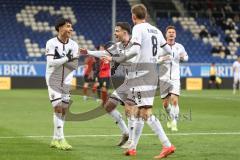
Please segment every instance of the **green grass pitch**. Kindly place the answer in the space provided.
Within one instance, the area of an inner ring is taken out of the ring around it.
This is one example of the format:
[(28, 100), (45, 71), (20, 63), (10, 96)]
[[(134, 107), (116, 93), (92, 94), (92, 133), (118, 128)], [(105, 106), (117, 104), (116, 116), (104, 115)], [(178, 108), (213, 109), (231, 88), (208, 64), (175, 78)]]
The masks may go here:
[[(52, 133), (52, 109), (48, 97), (47, 90), (12, 90), (10, 91), (0, 91), (0, 160), (100, 160), (147, 160), (151, 159), (160, 152), (161, 148), (160, 142), (147, 125), (145, 125), (143, 135), (138, 146), (138, 155), (135, 157), (126, 157), (122, 155), (123, 150), (115, 146), (119, 139), (120, 131), (110, 117), (107, 115), (88, 121), (76, 122), (65, 122), (65, 134), (69, 143), (74, 147), (72, 151), (61, 151), (54, 149), (48, 147)], [(176, 152), (166, 159), (179, 160), (235, 160), (240, 159), (240, 95), (232, 95), (232, 90), (205, 90), (203, 91), (183, 91), (180, 100), (180, 111), (183, 116), (179, 124), (179, 131), (173, 133), (166, 128), (166, 122), (161, 112), (161, 101), (159, 97), (155, 98), (154, 112), (161, 120), (163, 126), (171, 141), (177, 148)], [(71, 107), (73, 112), (83, 112), (94, 108), (98, 104), (92, 100), (84, 102), (81, 96), (72, 96), (74, 102)], [(117, 108), (123, 112), (122, 106)]]

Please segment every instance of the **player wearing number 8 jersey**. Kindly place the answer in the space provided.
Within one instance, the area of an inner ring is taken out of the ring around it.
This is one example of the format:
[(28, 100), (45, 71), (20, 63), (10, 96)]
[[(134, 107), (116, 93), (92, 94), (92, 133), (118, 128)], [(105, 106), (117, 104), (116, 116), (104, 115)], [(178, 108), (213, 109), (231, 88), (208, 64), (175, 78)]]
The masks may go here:
[(166, 157), (171, 154), (175, 151), (175, 147), (171, 144), (166, 135), (159, 121), (152, 113), (152, 109), (157, 82), (158, 80), (156, 70), (156, 56), (160, 50), (161, 46), (166, 52), (166, 54), (172, 54), (172, 51), (170, 47), (166, 42), (160, 30), (146, 22), (147, 12), (146, 8), (143, 4), (139, 4), (132, 7), (132, 20), (135, 25), (132, 31), (132, 38), (131, 40), (132, 46), (123, 56), (117, 57), (106, 57), (107, 60), (114, 61), (118, 63), (122, 63), (134, 57), (134, 61), (132, 61), (132, 71), (128, 72), (129, 77), (135, 79), (130, 89), (133, 95), (132, 99), (134, 103), (124, 102), (131, 106), (138, 106), (137, 110), (134, 131), (133, 142), (129, 143), (128, 149), (125, 153), (125, 155), (129, 155), (131, 156), (136, 155), (136, 149), (144, 124), (145, 120), (150, 127), (157, 135), (163, 145), (163, 149), (159, 155), (154, 158), (160, 159)]

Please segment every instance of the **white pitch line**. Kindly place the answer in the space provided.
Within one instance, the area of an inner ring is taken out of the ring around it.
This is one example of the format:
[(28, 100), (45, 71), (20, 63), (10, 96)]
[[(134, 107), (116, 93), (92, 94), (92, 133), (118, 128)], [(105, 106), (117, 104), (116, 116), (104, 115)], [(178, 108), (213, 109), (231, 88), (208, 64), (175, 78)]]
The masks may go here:
[[(240, 132), (213, 132), (211, 133), (204, 132), (200, 133), (171, 133), (166, 135), (171, 136), (203, 136), (220, 135), (240, 135)], [(87, 137), (119, 137), (122, 135), (113, 134), (111, 135), (72, 135), (64, 136), (68, 138)], [(0, 139), (13, 139), (30, 138), (50, 138), (53, 136), (43, 136), (39, 135), (41, 136), (9, 136), (3, 137), (5, 136), (0, 137)], [(142, 134), (142, 136), (155, 136), (155, 134)]]
[(211, 96), (200, 95), (188, 94), (183, 94), (180, 96), (186, 97), (201, 98), (211, 99), (224, 100), (236, 101), (240, 101), (240, 99), (238, 99), (230, 97), (218, 96), (213, 96), (215, 97)]

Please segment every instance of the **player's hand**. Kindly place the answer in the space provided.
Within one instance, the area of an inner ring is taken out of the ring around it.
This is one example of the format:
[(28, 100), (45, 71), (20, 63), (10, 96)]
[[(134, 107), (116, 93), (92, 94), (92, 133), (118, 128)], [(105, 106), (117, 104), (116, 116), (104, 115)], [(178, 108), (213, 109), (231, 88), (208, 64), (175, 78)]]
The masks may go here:
[(87, 49), (83, 48), (80, 48), (80, 54), (85, 55), (89, 54), (88, 53)]
[(162, 62), (166, 61), (171, 60), (171, 56), (169, 55), (164, 55), (166, 56), (161, 56), (159, 57), (159, 61)]
[(71, 52), (68, 52), (66, 55), (67, 59), (68, 57), (68, 62), (72, 61), (73, 59), (73, 54), (72, 56)]
[(180, 55), (180, 60), (184, 60), (185, 54), (184, 53), (180, 53), (179, 57)]
[(107, 55), (105, 55), (100, 58), (102, 59), (107, 62), (107, 63), (112, 61), (112, 57)]

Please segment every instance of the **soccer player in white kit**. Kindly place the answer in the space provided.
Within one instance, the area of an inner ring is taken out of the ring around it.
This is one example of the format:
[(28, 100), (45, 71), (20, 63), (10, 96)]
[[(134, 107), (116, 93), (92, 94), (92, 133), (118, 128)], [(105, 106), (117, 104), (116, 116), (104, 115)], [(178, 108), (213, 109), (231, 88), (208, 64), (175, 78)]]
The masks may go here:
[[(124, 83), (120, 86), (111, 94), (107, 101), (103, 106), (109, 115), (111, 115), (120, 129), (122, 133), (122, 137), (120, 141), (117, 145), (120, 146), (124, 145), (128, 139), (132, 139), (132, 134), (129, 134), (129, 130), (133, 130), (133, 121), (131, 118), (134, 108), (129, 106), (125, 103), (128, 97), (128, 92), (129, 88), (126, 86), (127, 82), (127, 77), (126, 75)], [(103, 51), (92, 51), (84, 49), (80, 49), (81, 54), (87, 54), (95, 57), (100, 58), (107, 55), (111, 56), (112, 55), (114, 56), (123, 54), (127, 50), (131, 47), (129, 41), (130, 43), (131, 33), (131, 27), (129, 23), (125, 22), (117, 22), (116, 24), (115, 31), (114, 35), (117, 42), (116, 44), (111, 46), (105, 50)], [(128, 121), (128, 128), (126, 125), (124, 120), (123, 119), (121, 114), (116, 108), (119, 103), (119, 101), (121, 105), (124, 105), (125, 109), (125, 113), (127, 117)], [(125, 69), (129, 67), (130, 64), (127, 62), (123, 64), (121, 64)], [(114, 68), (111, 68), (111, 72), (115, 72), (116, 69), (119, 64), (115, 63)]]
[(237, 83), (239, 86), (239, 91), (240, 89), (240, 55), (237, 60), (237, 62), (236, 60), (233, 64), (233, 80), (234, 78), (233, 83), (233, 94), (236, 94)]
[(165, 110), (170, 118), (171, 121), (167, 122), (167, 127), (172, 129), (170, 130), (175, 131), (177, 131), (177, 122), (179, 115), (179, 106), (178, 101), (180, 94), (180, 62), (183, 61), (188, 61), (188, 55), (183, 46), (179, 43), (175, 42), (176, 36), (176, 30), (174, 26), (168, 26), (166, 29), (166, 36), (167, 42), (171, 47), (173, 52), (173, 56), (164, 56), (160, 57), (160, 58), (162, 62), (160, 66), (159, 85), (160, 83), (160, 94), (163, 101), (163, 106)]
[(64, 135), (63, 129), (64, 125), (65, 113), (69, 106), (70, 94), (70, 88), (71, 82), (73, 78), (73, 70), (77, 69), (78, 63), (78, 44), (74, 41), (70, 39), (73, 30), (71, 21), (67, 19), (61, 18), (56, 20), (55, 28), (58, 32), (57, 36), (47, 41), (46, 46), (46, 57), (47, 61), (46, 72), (46, 81), (48, 89), (49, 97), (53, 107), (53, 117), (54, 131), (53, 138), (50, 144), (50, 147), (57, 148), (63, 150), (69, 150), (73, 147), (65, 140)]
[(145, 121), (156, 134), (160, 140), (163, 146), (161, 153), (153, 158), (160, 159), (166, 157), (171, 154), (175, 151), (175, 147), (171, 144), (164, 131), (159, 121), (152, 113), (152, 108), (154, 99), (155, 91), (157, 87), (157, 83), (158, 79), (156, 71), (156, 67), (154, 71), (153, 69), (156, 64), (156, 60), (155, 56), (157, 56), (161, 46), (168, 53), (172, 53), (170, 46), (166, 42), (160, 30), (146, 22), (147, 15), (147, 11), (146, 7), (142, 4), (137, 4), (132, 7), (132, 20), (135, 25), (132, 31), (132, 38), (131, 40), (132, 46), (129, 50), (125, 52), (124, 56), (120, 57), (106, 57), (107, 60), (114, 61), (120, 63), (125, 62), (125, 61), (134, 57), (135, 61), (132, 63), (136, 66), (135, 70), (129, 71), (128, 75), (132, 77), (133, 81), (133, 85), (130, 89), (133, 95), (132, 100), (134, 101), (137, 108), (137, 115), (135, 124), (135, 128), (133, 137), (133, 141), (129, 147), (125, 152), (125, 155), (130, 156), (136, 156), (136, 149), (140, 136), (142, 132)]

